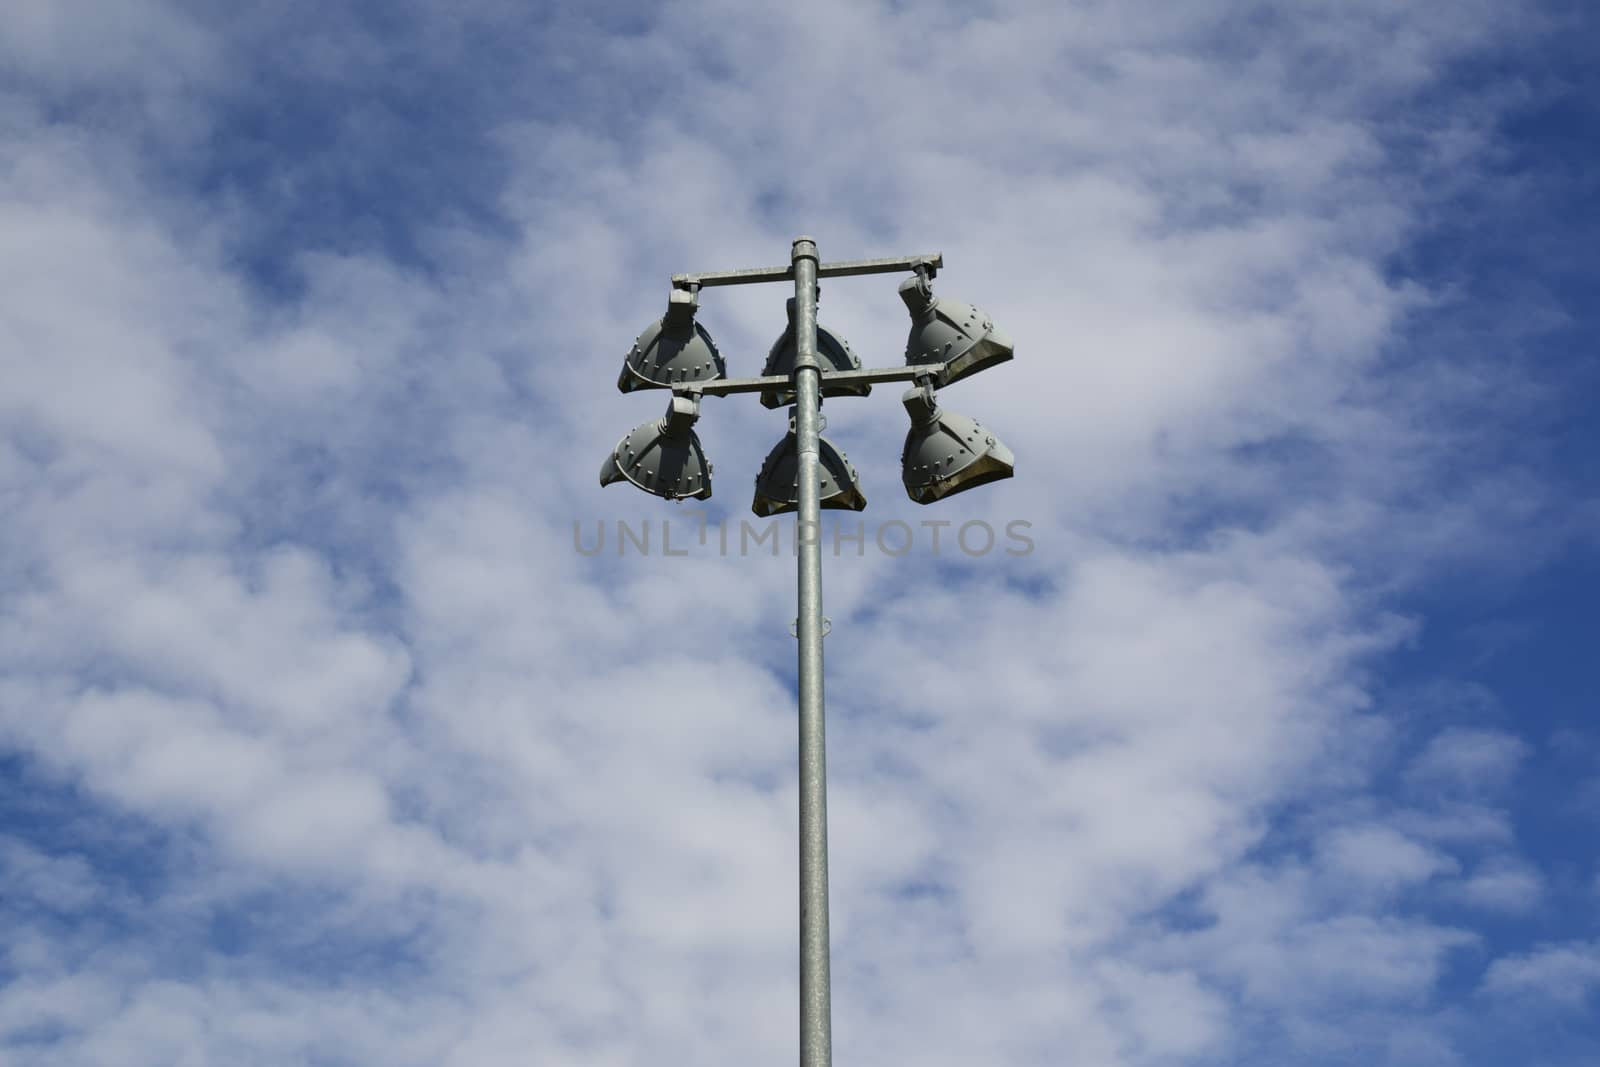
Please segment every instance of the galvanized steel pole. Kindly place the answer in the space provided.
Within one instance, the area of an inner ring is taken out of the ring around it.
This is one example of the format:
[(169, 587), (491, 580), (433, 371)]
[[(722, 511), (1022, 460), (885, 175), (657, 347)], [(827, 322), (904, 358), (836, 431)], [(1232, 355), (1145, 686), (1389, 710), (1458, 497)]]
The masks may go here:
[(822, 637), (819, 452), (820, 380), (816, 335), (818, 252), (809, 236), (793, 242), (791, 259), (795, 286), (795, 427), (798, 455), (798, 511), (796, 521), (798, 588), (797, 620), (798, 654), (800, 910), (800, 1067), (831, 1067), (830, 945), (829, 941), (826, 783)]
[[(800, 1067), (831, 1067), (831, 1011), (823, 656), (822, 640), (827, 627), (821, 605), (821, 385), (823, 378), (848, 393), (875, 382), (914, 381), (922, 386), (903, 398), (918, 428), (918, 395), (932, 399), (931, 390), (1012, 357), (1012, 344), (977, 307), (942, 299), (940, 316), (930, 315), (934, 304), (926, 286), (943, 263), (941, 254), (821, 263), (813, 239), (803, 236), (794, 239), (789, 267), (768, 267), (674, 275), (669, 317), (692, 311), (700, 287), (776, 282), (792, 278), (796, 290), (792, 332), (795, 365), (787, 376), (773, 359), (761, 377), (729, 379), (705, 329), (695, 324), (693, 344), (668, 351), (656, 351), (668, 317), (651, 324), (631, 351), (618, 385), (624, 392), (639, 388), (671, 388), (674, 398), (668, 415), (683, 421), (683, 433), (671, 438), (663, 423), (647, 423), (623, 439), (601, 469), (601, 485), (624, 480), (667, 499), (710, 496), (709, 467), (692, 429), (701, 397), (749, 393), (780, 394), (792, 388), (797, 467), (796, 506), (799, 785)], [(843, 361), (831, 348), (826, 376), (819, 360), (817, 316), (818, 278), (901, 272), (916, 273), (900, 287), (913, 319), (905, 367), (862, 369), (847, 349)], [(925, 436), (939, 446), (913, 454), (911, 436), (901, 463), (908, 496), (922, 504), (1012, 474), (1013, 456), (990, 434), (978, 446), (979, 426), (964, 416), (948, 412)], [(756, 513), (765, 515), (788, 509), (787, 485), (766, 485), (767, 470), (757, 480)], [(860, 508), (865, 501), (856, 493), (842, 505)], [(841, 491), (847, 476), (835, 473)], [(683, 470), (696, 474), (685, 484)]]

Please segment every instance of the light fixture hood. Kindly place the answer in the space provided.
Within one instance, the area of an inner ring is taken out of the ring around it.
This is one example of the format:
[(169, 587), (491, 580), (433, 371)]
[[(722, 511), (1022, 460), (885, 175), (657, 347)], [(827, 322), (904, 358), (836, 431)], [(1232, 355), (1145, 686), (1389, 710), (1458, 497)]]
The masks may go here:
[(674, 500), (687, 498), (704, 499), (711, 497), (711, 465), (707, 460), (697, 435), (692, 428), (699, 415), (699, 403), (696, 397), (675, 395), (664, 417), (638, 426), (622, 439), (603, 464), (600, 473), (600, 484), (604, 486), (619, 481), (626, 481), (652, 494)]
[[(817, 357), (823, 374), (821, 396), (868, 396), (872, 386), (865, 382), (830, 383), (826, 376), (829, 371), (860, 370), (860, 361), (845, 340), (819, 324), (816, 329)], [(762, 376), (784, 375), (792, 377), (797, 353), (794, 337), (795, 299), (791, 297), (787, 302), (789, 328), (771, 345)], [(764, 390), (760, 396), (761, 403), (768, 408), (776, 408), (795, 403), (794, 388)]]
[(669, 295), (669, 305), (666, 314), (641, 332), (627, 356), (617, 382), (620, 391), (625, 393), (646, 388), (669, 388), (676, 385), (720, 379), (727, 375), (724, 361), (709, 334), (695, 319), (698, 302), (697, 292), (675, 288)]
[(912, 318), (906, 352), (907, 365), (942, 363), (947, 365), (939, 384), (948, 384), (1013, 358), (1014, 346), (1009, 337), (997, 329), (991, 319), (979, 308), (948, 297), (935, 296), (927, 279), (919, 275), (905, 280), (899, 287), (899, 293)]
[[(752, 510), (757, 516), (765, 517), (798, 510), (799, 460), (796, 434), (792, 431), (767, 455), (756, 481)], [(857, 473), (844, 454), (819, 434), (820, 507), (829, 509), (862, 510), (866, 505), (866, 499), (860, 488)]]
[(909, 497), (917, 503), (926, 504), (986, 483), (1011, 477), (1014, 472), (1014, 455), (993, 434), (970, 417), (939, 408), (932, 387), (909, 389), (901, 399), (912, 421), (902, 454), (902, 477)]

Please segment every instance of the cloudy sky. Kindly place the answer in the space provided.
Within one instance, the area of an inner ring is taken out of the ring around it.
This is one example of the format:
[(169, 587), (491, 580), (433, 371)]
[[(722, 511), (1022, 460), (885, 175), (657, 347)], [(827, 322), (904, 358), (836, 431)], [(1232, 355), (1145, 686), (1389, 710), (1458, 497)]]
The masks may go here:
[[(826, 552), (835, 1046), (840, 1063), (1580, 1065), (1600, 1060), (1600, 733), (1591, 722), (1600, 531), (1592, 405), (1600, 24), (1580, 0), (1234, 0), (591, 4), (477, 0), (229, 5), (173, 0), (8, 0), (0, 54), (0, 1063), (24, 1065), (583, 1065), (784, 1063), (796, 1055), (793, 557), (737, 548), (752, 478), (784, 422), (748, 397), (707, 401), (699, 430), (716, 468), (713, 499), (685, 507), (595, 480), (605, 452), (664, 403), (613, 387), (630, 340), (664, 309), (671, 273), (780, 263), (803, 232), (832, 260), (942, 250), (938, 291), (982, 305), (1013, 335), (1017, 360), (950, 388), (944, 401), (994, 428), (1019, 457), (1016, 478), (921, 509), (898, 486), (899, 390), (828, 402), (828, 436), (852, 457), (869, 500), (863, 544)], [(824, 282), (821, 318), (873, 366), (900, 362), (907, 323), (890, 276)], [(707, 290), (701, 312), (736, 374), (754, 374), (784, 322), (782, 286)], [(1028, 522), (1029, 553), (953, 551), (955, 524)], [(904, 554), (878, 552), (872, 533), (898, 520), (915, 536)], [(649, 524), (653, 551), (618, 551), (617, 526)]]

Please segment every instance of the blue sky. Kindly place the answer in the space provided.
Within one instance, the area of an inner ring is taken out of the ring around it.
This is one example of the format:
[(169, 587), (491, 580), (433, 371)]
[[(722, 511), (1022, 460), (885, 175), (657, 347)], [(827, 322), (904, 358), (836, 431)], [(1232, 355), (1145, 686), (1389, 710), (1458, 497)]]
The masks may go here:
[[(670, 273), (778, 263), (801, 232), (833, 259), (943, 250), (937, 290), (987, 309), (1017, 342), (1017, 360), (950, 388), (944, 402), (994, 428), (1018, 455), (1017, 477), (921, 510), (895, 484), (903, 420), (894, 389), (827, 403), (828, 432), (862, 475), (869, 546), (826, 560), (836, 1050), (842, 1063), (1584, 1065), (1600, 1059), (1600, 735), (1591, 724), (1597, 532), (1593, 279), (1597, 25), (1582, 3), (1443, 2), (846, 4), (280, 4), (249, 13), (172, 0), (21, 0), (0, 43), (0, 944), (0, 1061), (21, 1064), (595, 1064), (752, 1062), (795, 1054), (793, 560), (693, 545), (698, 512), (594, 480), (605, 451), (662, 401), (613, 391), (621, 354), (664, 303)], [(717, 470), (704, 517), (734, 529), (783, 418), (748, 399), (707, 400), (699, 430)], [(820, 318), (873, 366), (899, 361), (906, 323), (890, 277), (825, 282)], [(701, 314), (736, 374), (755, 373), (785, 317), (779, 287), (706, 291)], [(1031, 554), (933, 552), (923, 520), (1031, 522)], [(573, 524), (671, 523), (684, 558), (575, 552)], [(897, 520), (919, 532), (907, 555), (874, 552), (872, 532)]]

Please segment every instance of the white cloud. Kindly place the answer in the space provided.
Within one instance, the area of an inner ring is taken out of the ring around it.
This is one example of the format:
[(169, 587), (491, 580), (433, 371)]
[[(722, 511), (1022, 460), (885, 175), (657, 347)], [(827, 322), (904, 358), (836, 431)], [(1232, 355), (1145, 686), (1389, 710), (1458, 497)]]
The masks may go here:
[(1485, 862), (1472, 872), (1461, 887), (1462, 894), (1466, 900), (1476, 906), (1490, 910), (1515, 913), (1528, 911), (1534, 908), (1544, 899), (1545, 879), (1536, 868), (1526, 862), (1511, 858), (1496, 858)]
[(92, 906), (98, 892), (93, 871), (81, 856), (52, 856), (23, 841), (12, 838), (0, 839), (0, 868), (4, 874), (9, 893), (47, 908), (69, 913)]
[(1508, 785), (1527, 754), (1527, 745), (1514, 735), (1500, 730), (1459, 727), (1445, 730), (1430, 740), (1427, 746), (1413, 761), (1407, 771), (1407, 779), (1414, 788), (1428, 793), (1467, 794), (1494, 792)]
[(19, 0), (7, 10), (10, 30), (0, 47), (12, 68), (28, 77), (30, 85), (56, 91), (88, 88), (117, 90), (144, 89), (175, 95), (187, 80), (208, 80), (216, 71), (218, 41), (177, 6), (161, 0)]
[(1545, 945), (1525, 954), (1496, 959), (1485, 973), (1481, 990), (1488, 995), (1498, 997), (1530, 998), (1570, 1008), (1582, 1007), (1595, 987), (1600, 984), (1600, 946), (1587, 942)]
[[(1387, 280), (1384, 259), (1418, 222), (1432, 161), (1399, 159), (1388, 145), (1406, 98), (1499, 28), (1489, 7), (1311, 5), (1278, 27), (1246, 27), (1229, 4), (1191, 5), (1158, 18), (1115, 4), (1017, 6), (991, 15), (851, 3), (757, 12), (704, 2), (624, 36), (565, 26), (567, 57), (531, 52), (603, 112), (505, 104), (490, 122), (513, 175), (494, 193), (515, 231), (502, 243), (429, 217), (429, 271), (314, 233), (282, 235), (305, 294), (262, 294), (236, 259), (250, 214), (162, 182), (136, 127), (121, 139), (13, 103), (4, 132), (18, 162), (0, 181), (0, 261), (27, 265), (2, 292), (6, 598), (0, 612), (0, 740), (95, 803), (183, 836), (203, 859), (155, 889), (154, 919), (90, 946), (41, 920), (20, 924), (7, 951), (29, 978), (0, 992), (0, 1026), (25, 1057), (46, 1055), (37, 1028), (61, 1032), (57, 1061), (290, 1063), (316, 1049), (357, 1062), (454, 1064), (764, 1059), (793, 1044), (792, 559), (579, 559), (569, 542), (572, 518), (683, 515), (593, 484), (602, 452), (660, 402), (610, 392), (616, 364), (670, 271), (774, 261), (794, 229), (816, 229), (827, 256), (943, 247), (950, 265), (937, 284), (991, 309), (1019, 341), (1018, 361), (963, 386), (958, 405), (998, 427), (1023, 460), (1017, 480), (960, 500), (959, 515), (1034, 521), (1035, 556), (934, 569), (925, 558), (829, 560), (829, 673), (838, 1045), (885, 1061), (960, 1062), (1201, 1062), (1260, 1047), (1300, 1063), (1326, 1051), (1328, 1012), (1353, 1003), (1383, 1021), (1426, 1002), (1466, 933), (1385, 908), (1455, 868), (1444, 820), (1499, 822), (1474, 791), (1510, 781), (1520, 743), (1491, 731), (1449, 731), (1408, 772), (1461, 807), (1326, 828), (1305, 858), (1267, 850), (1281, 807), (1366, 782), (1357, 750), (1371, 659), (1409, 634), (1372, 593), (1482, 515), (1473, 503), (1419, 517), (1403, 502), (1426, 475), (1431, 427), (1360, 389), (1427, 294)], [(251, 52), (150, 3), (136, 33), (113, 40), (27, 7), (28, 70), (80, 86), (232, 83), (207, 57)], [(882, 518), (922, 519), (893, 490), (900, 421), (889, 395), (827, 409)], [(708, 403), (703, 428), (729, 515), (782, 420), (734, 401)], [(873, 364), (897, 360), (905, 326), (885, 286), (828, 283), (823, 313)], [(132, 914), (93, 865), (28, 845), (0, 856), (35, 896)], [(775, 329), (773, 293), (716, 292), (704, 312), (738, 369), (753, 369)], [(296, 62), (324, 78), (401, 59), (347, 26)], [(299, 936), (211, 945), (201, 919), (254, 905)], [(428, 21), (430, 28), (531, 35), (491, 4)], [(1468, 893), (1505, 902), (1512, 872), (1475, 868)], [(230, 87), (199, 99), (195, 129), (226, 121)], [(1444, 1037), (1409, 1030), (1394, 1048), (1440, 1050)], [(1169, 910), (1191, 896), (1203, 918), (1191, 931)], [(357, 974), (362, 950), (409, 960)], [(510, 101), (545, 93), (534, 69)]]
[(1436, 875), (1453, 870), (1454, 864), (1449, 858), (1387, 826), (1369, 825), (1338, 827), (1321, 840), (1320, 861), (1327, 878), (1380, 892), (1391, 892), (1421, 883)]

